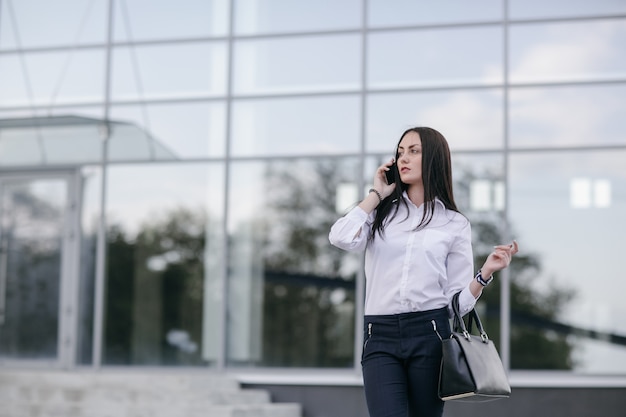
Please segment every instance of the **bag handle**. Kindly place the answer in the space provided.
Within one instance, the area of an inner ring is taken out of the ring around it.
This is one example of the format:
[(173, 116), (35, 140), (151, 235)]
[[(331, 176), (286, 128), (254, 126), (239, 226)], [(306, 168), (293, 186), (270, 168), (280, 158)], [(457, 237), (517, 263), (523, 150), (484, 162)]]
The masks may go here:
[(453, 330), (463, 334), (465, 338), (469, 340), (474, 321), (476, 322), (476, 326), (480, 334), (482, 341), (486, 343), (490, 340), (474, 307), (468, 314), (468, 326), (466, 327), (463, 317), (460, 313), (459, 300), (460, 291), (453, 296), (451, 303), (454, 317), (453, 318)]

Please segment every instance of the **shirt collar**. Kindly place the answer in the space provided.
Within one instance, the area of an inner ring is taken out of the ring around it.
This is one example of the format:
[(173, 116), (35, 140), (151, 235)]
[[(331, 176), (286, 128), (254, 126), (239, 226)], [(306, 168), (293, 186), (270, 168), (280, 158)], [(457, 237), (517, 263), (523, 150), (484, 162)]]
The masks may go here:
[[(434, 202), (435, 200), (436, 205), (438, 205), (443, 209), (445, 209), (446, 208), (444, 203), (437, 197), (436, 196)], [(406, 189), (402, 194), (403, 198), (409, 203), (413, 204), (409, 198)]]

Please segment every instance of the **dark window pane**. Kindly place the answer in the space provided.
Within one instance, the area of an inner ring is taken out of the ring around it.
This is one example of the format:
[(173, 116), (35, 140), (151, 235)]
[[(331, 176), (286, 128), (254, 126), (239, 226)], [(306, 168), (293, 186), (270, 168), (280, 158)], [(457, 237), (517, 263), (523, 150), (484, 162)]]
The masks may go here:
[(307, 160), (235, 163), (232, 169), (233, 176), (229, 198), (231, 208), (229, 228), (231, 254), (228, 280), (229, 310), (227, 328), (227, 362), (234, 366), (321, 367), (352, 367), (354, 358), (355, 302), (355, 277), (359, 265), (358, 258), (334, 248), (328, 243), (328, 231), (337, 216), (337, 206), (347, 203), (338, 196), (345, 185), (356, 184), (356, 159), (344, 160)]

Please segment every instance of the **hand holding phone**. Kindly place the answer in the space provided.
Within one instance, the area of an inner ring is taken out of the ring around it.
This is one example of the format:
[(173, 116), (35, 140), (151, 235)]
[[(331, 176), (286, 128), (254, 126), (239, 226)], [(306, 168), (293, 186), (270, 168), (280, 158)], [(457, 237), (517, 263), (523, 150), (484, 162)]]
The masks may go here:
[(388, 184), (391, 184), (395, 182), (397, 167), (396, 163), (395, 162), (390, 166), (388, 171), (385, 171), (386, 179)]

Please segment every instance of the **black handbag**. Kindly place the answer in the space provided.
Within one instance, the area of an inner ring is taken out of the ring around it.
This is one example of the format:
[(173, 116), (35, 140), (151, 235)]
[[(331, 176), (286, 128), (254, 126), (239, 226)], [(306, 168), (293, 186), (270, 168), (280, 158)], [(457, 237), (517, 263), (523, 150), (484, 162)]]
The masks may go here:
[[(442, 357), (439, 382), (439, 397), (445, 401), (453, 400), (466, 401), (486, 401), (510, 397), (511, 389), (501, 359), (493, 342), (489, 339), (475, 310), (468, 313), (469, 318), (467, 328), (460, 314), (458, 292), (452, 299), (453, 319), (453, 330), (449, 339), (442, 339)], [(472, 321), (476, 322), (480, 336), (472, 335)]]

